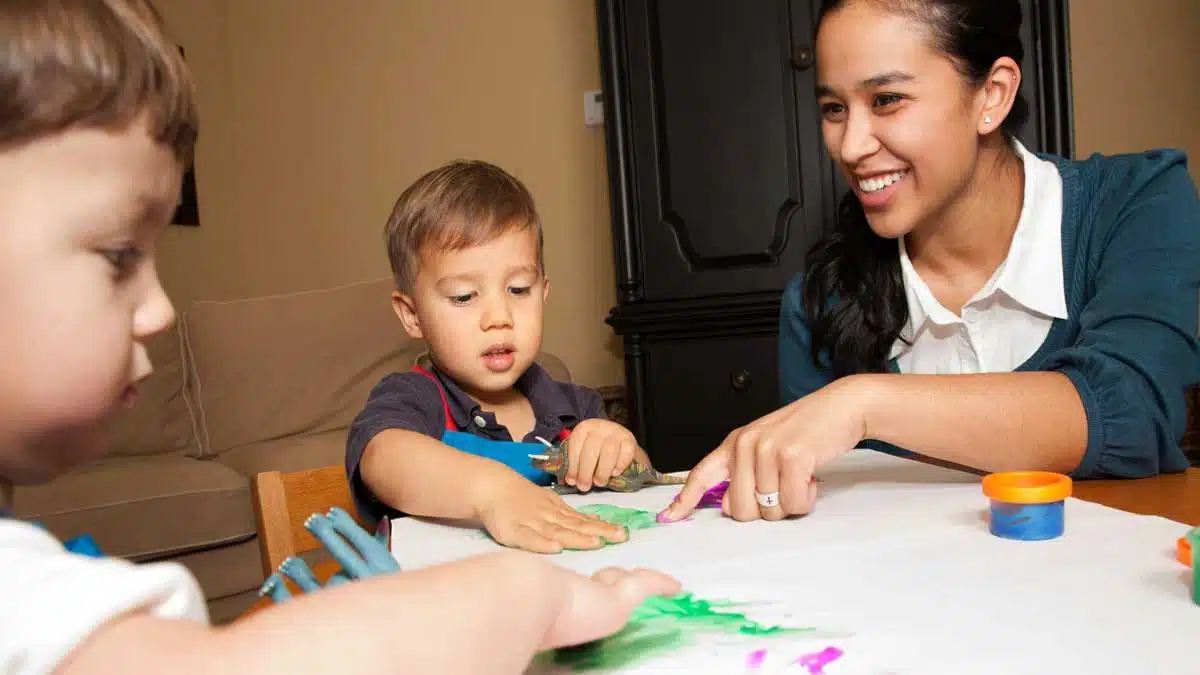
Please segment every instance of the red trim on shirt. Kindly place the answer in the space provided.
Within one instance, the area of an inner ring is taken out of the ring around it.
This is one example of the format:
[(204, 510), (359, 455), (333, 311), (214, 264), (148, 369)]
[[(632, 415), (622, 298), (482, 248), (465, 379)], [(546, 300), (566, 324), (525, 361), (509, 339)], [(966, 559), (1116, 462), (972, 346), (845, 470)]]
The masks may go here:
[(435, 376), (425, 369), (418, 365), (414, 365), (413, 370), (424, 375), (433, 381), (438, 390), (442, 400), (444, 409), (446, 430), (451, 431), (458, 431), (457, 427), (454, 422), (447, 396), (441, 384)]
[[(437, 387), (442, 400), (446, 421), (446, 430), (451, 431), (459, 431), (453, 420), (450, 406), (445, 392), (439, 380), (431, 373), (419, 365), (414, 365), (412, 370), (424, 375), (433, 381)], [(571, 429), (564, 427), (558, 436), (558, 441), (564, 441), (571, 435)]]

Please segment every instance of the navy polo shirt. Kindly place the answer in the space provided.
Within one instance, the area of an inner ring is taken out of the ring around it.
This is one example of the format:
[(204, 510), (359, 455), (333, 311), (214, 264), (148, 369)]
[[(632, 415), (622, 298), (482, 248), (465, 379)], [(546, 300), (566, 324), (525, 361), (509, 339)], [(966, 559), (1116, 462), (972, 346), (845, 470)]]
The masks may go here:
[[(429, 367), (427, 371), (437, 379), (437, 384), (427, 375), (414, 371), (388, 374), (372, 389), (366, 405), (350, 425), (346, 449), (346, 467), (352, 494), (361, 514), (374, 520), (398, 514), (395, 510), (379, 502), (363, 483), (359, 474), (359, 465), (367, 445), (374, 436), (388, 429), (404, 429), (440, 439), (448, 427), (441, 391), (445, 393), (453, 427), (457, 430), (497, 441), (514, 441), (509, 430), (498, 422), (494, 414), (485, 410), (450, 378), (435, 367)], [(521, 440), (536, 443), (538, 437), (554, 442), (564, 429), (571, 429), (582, 420), (606, 417), (601, 397), (596, 391), (573, 383), (556, 381), (535, 362), (515, 383), (514, 387), (529, 400), (535, 417), (534, 429)]]

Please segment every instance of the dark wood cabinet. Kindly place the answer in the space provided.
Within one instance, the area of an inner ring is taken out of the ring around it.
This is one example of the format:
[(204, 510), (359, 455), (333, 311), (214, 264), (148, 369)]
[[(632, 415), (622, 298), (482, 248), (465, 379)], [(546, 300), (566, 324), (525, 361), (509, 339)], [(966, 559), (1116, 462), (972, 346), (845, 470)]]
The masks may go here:
[[(605, 107), (607, 152), (618, 299), (607, 320), (624, 342), (630, 426), (661, 470), (688, 469), (735, 428), (773, 409), (778, 403), (776, 338), (781, 290), (802, 267), (807, 250), (833, 219), (835, 203), (846, 187), (823, 149), (814, 90), (813, 44), (819, 0), (597, 0)], [(1070, 112), (1065, 0), (1026, 0), (1024, 86), (1034, 117), (1021, 139), (1029, 148), (1070, 155)]]

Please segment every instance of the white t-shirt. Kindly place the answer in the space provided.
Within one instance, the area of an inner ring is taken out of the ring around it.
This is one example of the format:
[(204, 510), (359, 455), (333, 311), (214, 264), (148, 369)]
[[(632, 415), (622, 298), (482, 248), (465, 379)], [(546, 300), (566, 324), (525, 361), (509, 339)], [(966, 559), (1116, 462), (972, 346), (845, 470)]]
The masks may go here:
[[(50, 534), (36, 526), (16, 520), (0, 517), (0, 675), (41, 675), (53, 672), (69, 653), (98, 628), (113, 618), (135, 611), (145, 611), (162, 618), (190, 619), (207, 624), (209, 619), (203, 595), (193, 575), (177, 563), (134, 564), (117, 558), (98, 559), (70, 553)], [(120, 672), (120, 664), (114, 664), (114, 672)]]

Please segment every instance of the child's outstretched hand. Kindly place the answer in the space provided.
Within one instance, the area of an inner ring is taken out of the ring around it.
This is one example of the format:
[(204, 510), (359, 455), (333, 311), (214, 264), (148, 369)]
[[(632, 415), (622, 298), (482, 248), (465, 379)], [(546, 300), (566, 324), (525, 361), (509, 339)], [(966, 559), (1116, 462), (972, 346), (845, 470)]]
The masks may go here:
[(647, 466), (651, 465), (649, 458), (639, 446), (633, 433), (620, 424), (600, 418), (586, 419), (575, 426), (566, 445), (568, 451), (566, 483), (581, 492), (588, 492), (593, 486), (604, 487), (612, 477), (623, 473), (635, 459)]
[(671, 596), (680, 592), (681, 586), (677, 580), (660, 572), (644, 569), (626, 570), (618, 568), (604, 568), (588, 578), (562, 568), (557, 568), (570, 577), (565, 581), (569, 591), (554, 622), (541, 647), (542, 650), (578, 645), (612, 635), (624, 627), (634, 609), (650, 596), (657, 595)]
[(565, 549), (594, 549), (603, 547), (607, 543), (619, 543), (627, 540), (629, 534), (625, 528), (575, 510), (552, 490), (538, 486), (515, 473), (511, 479), (505, 478), (502, 485), (492, 486), (487, 499), (478, 509), (479, 519), (493, 539), (502, 545), (538, 553), (558, 553)]

